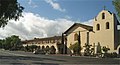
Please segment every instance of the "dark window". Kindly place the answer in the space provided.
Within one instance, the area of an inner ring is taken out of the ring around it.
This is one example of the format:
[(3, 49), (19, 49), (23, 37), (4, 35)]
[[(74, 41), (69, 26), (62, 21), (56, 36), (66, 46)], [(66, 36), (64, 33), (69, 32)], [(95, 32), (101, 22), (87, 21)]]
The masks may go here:
[(102, 19), (105, 19), (105, 13), (102, 13)]
[(106, 22), (106, 29), (109, 29), (109, 22)]
[(96, 30), (100, 30), (100, 24), (97, 24), (96, 27), (97, 27)]
[(77, 41), (78, 40), (78, 36), (77, 32), (74, 36), (74, 41)]

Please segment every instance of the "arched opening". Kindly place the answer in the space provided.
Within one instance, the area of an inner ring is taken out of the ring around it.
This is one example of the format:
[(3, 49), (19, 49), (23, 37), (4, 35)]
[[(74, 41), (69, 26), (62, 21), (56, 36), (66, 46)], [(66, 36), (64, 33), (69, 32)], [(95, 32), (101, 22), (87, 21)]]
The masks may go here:
[(38, 46), (38, 49), (41, 49), (41, 46)]
[(48, 47), (50, 46), (46, 46), (45, 50), (47, 54), (48, 53), (49, 53), (50, 48)]
[(49, 48), (49, 46), (46, 46), (46, 48)]
[(97, 24), (96, 27), (97, 27), (96, 30), (100, 30), (100, 24)]
[(77, 41), (78, 39), (78, 34), (76, 32), (74, 35), (74, 41)]
[(55, 54), (56, 52), (56, 50), (54, 46), (51, 46), (50, 50), (50, 54)]
[(102, 13), (102, 19), (105, 19), (105, 13)]
[(44, 48), (46, 47), (42, 46), (42, 50), (46, 49)]
[(106, 22), (106, 29), (109, 29), (110, 25), (109, 27), (109, 22)]

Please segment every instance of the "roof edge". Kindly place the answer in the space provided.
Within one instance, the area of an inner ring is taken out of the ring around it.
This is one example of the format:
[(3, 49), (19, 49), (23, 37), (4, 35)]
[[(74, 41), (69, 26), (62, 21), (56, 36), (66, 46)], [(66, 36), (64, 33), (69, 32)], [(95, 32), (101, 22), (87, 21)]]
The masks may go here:
[(65, 34), (72, 28), (76, 25), (80, 25), (79, 26), (84, 28), (88, 30), (92, 30), (93, 28), (93, 26), (91, 26), (79, 23), (74, 23), (71, 27), (67, 29), (64, 33)]

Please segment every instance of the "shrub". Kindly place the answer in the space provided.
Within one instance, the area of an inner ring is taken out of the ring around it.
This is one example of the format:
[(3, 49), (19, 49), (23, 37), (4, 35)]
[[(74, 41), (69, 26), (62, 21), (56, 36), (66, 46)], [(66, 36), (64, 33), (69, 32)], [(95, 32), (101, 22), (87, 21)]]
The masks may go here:
[(104, 46), (102, 49), (103, 51), (104, 52), (106, 53), (111, 49)]
[(50, 50), (50, 54), (55, 54), (56, 52), (56, 50), (54, 46), (51, 46)]
[(110, 58), (116, 58), (117, 57), (117, 53), (115, 52), (111, 53), (104, 53), (104, 56), (102, 57), (107, 58), (105, 57)]
[(76, 43), (70, 46), (69, 48), (74, 51), (72, 52), (75, 54), (79, 54), (81, 50), (81, 48), (78, 43), (77, 41)]

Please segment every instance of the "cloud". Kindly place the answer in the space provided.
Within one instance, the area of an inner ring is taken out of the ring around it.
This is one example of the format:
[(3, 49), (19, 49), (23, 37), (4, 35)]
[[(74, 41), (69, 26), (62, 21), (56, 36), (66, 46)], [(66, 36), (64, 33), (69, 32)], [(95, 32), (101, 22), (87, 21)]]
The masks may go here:
[(86, 25), (93, 26), (93, 19), (90, 19), (90, 20), (82, 22), (80, 22)]
[(32, 0), (28, 0), (28, 4), (32, 7), (34, 8), (38, 7)]
[(72, 17), (67, 15), (64, 17), (67, 19), (72, 19)]
[[(35, 37), (40, 38), (45, 37), (56, 36), (60, 35), (64, 32), (77, 21), (68, 20), (70, 19), (63, 18), (52, 20), (48, 19), (44, 17), (41, 17), (40, 15), (29, 12), (23, 12), (23, 16), (25, 17), (21, 17), (19, 20), (19, 21), (10, 20), (6, 26), (4, 27), (6, 28), (0, 28), (0, 39), (2, 39), (12, 35), (16, 35), (21, 36), (19, 37), (23, 40), (27, 39), (27, 40), (35, 38)], [(81, 23), (92, 25), (91, 24), (92, 20), (88, 20), (90, 21), (82, 22)]]
[(60, 4), (53, 1), (55, 0), (45, 0), (45, 2), (51, 5), (53, 9), (63, 12), (65, 12), (65, 9), (62, 9), (60, 5), (58, 5)]
[(29, 0), (28, 3), (29, 4), (33, 3), (32, 2), (32, 0)]
[(53, 20), (47, 19), (38, 15), (39, 14), (35, 14), (28, 12), (30, 13), (24, 12), (23, 14), (24, 18), (20, 18), (20, 20), (18, 21), (10, 20), (8, 24), (9, 25), (6, 25), (4, 29), (2, 28), (0, 28), (0, 38), (4, 38), (12, 35), (16, 35), (21, 36), (19, 37), (23, 40), (28, 39), (32, 39), (36, 37), (39, 38), (44, 37), (61, 35), (62, 33), (63, 32), (69, 28), (74, 22), (66, 19), (57, 19)]

